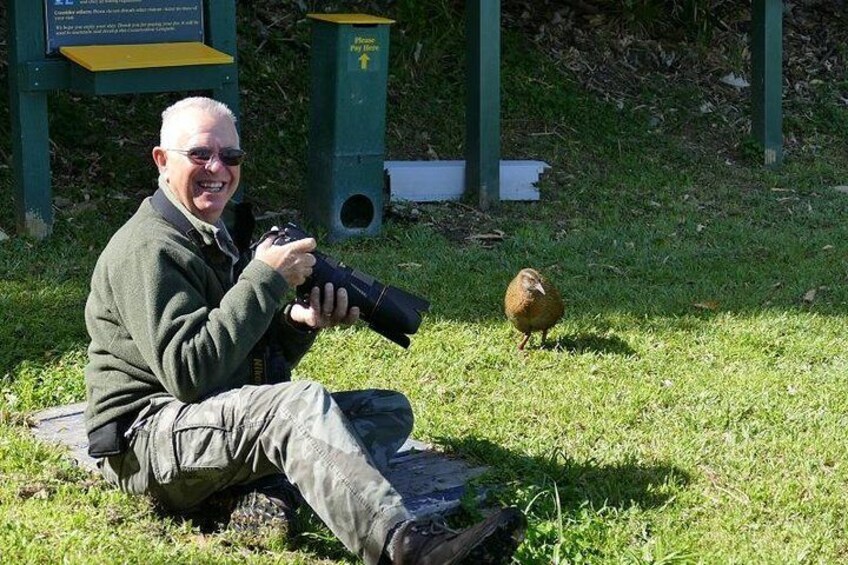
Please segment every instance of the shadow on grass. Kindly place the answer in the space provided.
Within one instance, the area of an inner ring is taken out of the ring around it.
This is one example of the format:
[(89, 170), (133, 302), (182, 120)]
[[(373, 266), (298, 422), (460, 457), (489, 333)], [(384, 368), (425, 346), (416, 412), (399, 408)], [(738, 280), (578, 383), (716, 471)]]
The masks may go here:
[(587, 503), (594, 508), (606, 507), (625, 509), (632, 507), (649, 508), (661, 507), (669, 501), (675, 488), (687, 485), (691, 480), (688, 473), (672, 465), (662, 463), (649, 465), (629, 461), (612, 464), (603, 464), (592, 462), (578, 462), (566, 455), (558, 452), (552, 456), (529, 456), (506, 449), (490, 441), (473, 438), (454, 439), (441, 437), (439, 441), (459, 455), (481, 464), (492, 466), (495, 472), (491, 480), (515, 482), (524, 486), (547, 486), (552, 482), (556, 483), (563, 508), (574, 510)]
[[(187, 524), (206, 535), (219, 536), (224, 544), (236, 546), (248, 552), (300, 551), (320, 559), (329, 559), (345, 562), (353, 562), (353, 556), (301, 499), (292, 506), (293, 510), (285, 523), (271, 515), (260, 503), (252, 508), (253, 516), (243, 521), (242, 527), (230, 528), (230, 516), (240, 496), (248, 492), (250, 487), (241, 486), (222, 491), (212, 496), (195, 509), (185, 512), (172, 512), (150, 498), (153, 513), (160, 519), (170, 520), (180, 524)], [(255, 486), (272, 485), (276, 479), (269, 476), (268, 480), (260, 479)], [(292, 505), (292, 500), (287, 498), (288, 503)]]
[(47, 283), (25, 281), (29, 286), (25, 293), (15, 297), (4, 296), (0, 297), (0, 346), (0, 367), (14, 374), (24, 361), (35, 365), (51, 363), (69, 351), (85, 346), (88, 341), (83, 316), (85, 293), (81, 285), (66, 284), (59, 287), (52, 287)]

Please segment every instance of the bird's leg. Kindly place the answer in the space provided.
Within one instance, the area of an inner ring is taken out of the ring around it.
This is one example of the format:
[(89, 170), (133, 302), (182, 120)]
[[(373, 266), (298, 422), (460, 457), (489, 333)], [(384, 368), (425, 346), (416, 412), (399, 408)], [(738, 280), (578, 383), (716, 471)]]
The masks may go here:
[(545, 343), (547, 338), (547, 329), (543, 330), (542, 329), (541, 344), (543, 347)]
[(519, 350), (523, 350), (529, 339), (531, 334), (529, 332), (524, 335), (524, 337), (520, 343), (519, 342), (518, 348)]

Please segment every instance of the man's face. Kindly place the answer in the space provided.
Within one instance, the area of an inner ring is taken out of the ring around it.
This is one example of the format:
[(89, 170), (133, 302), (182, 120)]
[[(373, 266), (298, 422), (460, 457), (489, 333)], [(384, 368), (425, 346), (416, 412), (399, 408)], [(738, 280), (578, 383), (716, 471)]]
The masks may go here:
[[(156, 146), (153, 150), (153, 157), (161, 174), (180, 202), (196, 217), (213, 224), (220, 218), (225, 206), (237, 189), (240, 177), (240, 166), (228, 166), (221, 162), (218, 152), (226, 148), (239, 148), (239, 139), (236, 129), (231, 120), (225, 117), (217, 118), (203, 111), (190, 109), (176, 116), (173, 124), (175, 133), (173, 145), (166, 148)], [(187, 155), (172, 150), (188, 150), (193, 148), (208, 148), (215, 154), (206, 164), (196, 163)]]

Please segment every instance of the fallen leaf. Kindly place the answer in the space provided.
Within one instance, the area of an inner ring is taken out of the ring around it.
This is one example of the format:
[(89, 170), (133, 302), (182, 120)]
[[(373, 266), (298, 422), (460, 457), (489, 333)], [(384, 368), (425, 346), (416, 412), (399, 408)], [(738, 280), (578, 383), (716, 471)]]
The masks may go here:
[(74, 203), (70, 199), (60, 196), (55, 196), (53, 199), (53, 205), (59, 208), (65, 208), (70, 206)]
[(37, 483), (23, 486), (18, 490), (18, 497), (25, 500), (32, 498), (43, 500), (48, 499), (51, 493), (48, 486), (42, 483)]
[(750, 86), (749, 82), (742, 77), (738, 76), (734, 73), (729, 73), (720, 79), (720, 82), (736, 88), (744, 88)]
[(466, 236), (466, 240), (496, 241), (501, 241), (505, 238), (505, 233), (499, 230), (494, 230), (493, 232), (480, 234), (474, 234), (467, 237)]
[(699, 309), (706, 310), (714, 311), (718, 309), (719, 305), (718, 301), (705, 301), (703, 302), (692, 303), (692, 306)]
[(833, 187), (833, 191), (834, 190), (841, 193), (848, 194), (848, 186), (844, 185), (839, 185), (841, 186), (837, 186)]
[(625, 273), (622, 269), (617, 267), (614, 265), (602, 264), (592, 263), (588, 263), (587, 266), (592, 267), (600, 267), (611, 271), (619, 275), (625, 275)]
[(50, 497), (50, 492), (46, 489), (41, 489), (33, 494), (32, 498), (40, 500), (46, 500)]
[(96, 209), (97, 205), (96, 203), (90, 200), (85, 200), (85, 201), (75, 204), (69, 208), (66, 212), (70, 217), (75, 217), (81, 213), (87, 211)]
[(398, 265), (399, 268), (418, 268), (422, 267), (422, 265), (414, 262), (408, 262), (399, 264)]
[(803, 295), (802, 300), (805, 303), (811, 303), (815, 300), (817, 292), (817, 290), (815, 289), (810, 289)]

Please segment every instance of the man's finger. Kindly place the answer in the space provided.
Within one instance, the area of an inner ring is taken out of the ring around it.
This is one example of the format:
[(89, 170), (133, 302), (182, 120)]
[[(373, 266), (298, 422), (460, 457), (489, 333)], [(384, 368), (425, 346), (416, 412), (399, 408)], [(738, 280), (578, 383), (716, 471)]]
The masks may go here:
[(321, 301), (320, 298), (320, 288), (314, 285), (310, 292), (309, 301), (310, 307), (316, 312), (320, 312)]
[(360, 311), (358, 307), (355, 306), (350, 308), (346, 317), (345, 318), (344, 323), (350, 325), (354, 324), (359, 319)]
[(347, 292), (345, 288), (340, 288), (337, 292), (335, 297), (336, 299), (335, 310), (336, 314), (340, 319), (346, 316), (348, 312), (348, 296)]
[(334, 291), (332, 283), (329, 282), (324, 285), (324, 298), (322, 306), (322, 314), (327, 317), (332, 316), (334, 309), (335, 298)]
[(313, 238), (304, 238), (304, 239), (293, 241), (285, 244), (284, 247), (286, 247), (292, 252), (304, 253), (308, 253), (316, 248), (316, 240)]

